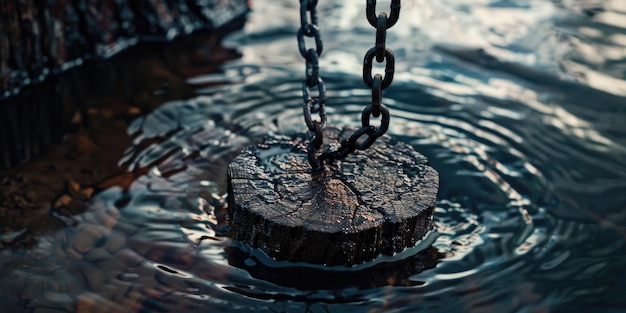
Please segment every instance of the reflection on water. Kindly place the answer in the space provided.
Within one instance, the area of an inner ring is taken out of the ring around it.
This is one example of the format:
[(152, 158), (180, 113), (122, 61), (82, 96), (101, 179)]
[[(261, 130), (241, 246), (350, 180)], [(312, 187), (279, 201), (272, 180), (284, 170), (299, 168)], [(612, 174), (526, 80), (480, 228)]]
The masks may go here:
[[(404, 2), (400, 21), (388, 34), (388, 44), (396, 54), (396, 77), (384, 96), (393, 116), (389, 133), (427, 156), (440, 175), (440, 194), (435, 216), (436, 228), (418, 247), (353, 268), (324, 268), (275, 261), (230, 240), (225, 175), (228, 162), (245, 146), (258, 142), (269, 132), (293, 133), (305, 131), (299, 100), (304, 66), (296, 46), (295, 33), (299, 18), (297, 5), (287, 1), (256, 1), (244, 30), (228, 37), (225, 43), (239, 50), (242, 58), (221, 63), (219, 70), (182, 72), (189, 95), (175, 97), (149, 113), (134, 119), (126, 129), (132, 140), (118, 163), (133, 175), (126, 184), (108, 184), (93, 195), (85, 210), (52, 216), (69, 226), (39, 235), (30, 248), (0, 250), (2, 306), (13, 310), (155, 312), (212, 311), (412, 312), (417, 311), (441, 312), (618, 311), (626, 308), (621, 292), (626, 274), (626, 196), (626, 108), (624, 104), (626, 89), (626, 8), (621, 1), (427, 1)], [(362, 56), (374, 41), (374, 33), (362, 15), (365, 3), (320, 3), (320, 18), (326, 51), (320, 62), (329, 93), (328, 111), (331, 124), (358, 126), (360, 111), (370, 97), (360, 78)], [(21, 235), (18, 230), (2, 235), (3, 242)]]

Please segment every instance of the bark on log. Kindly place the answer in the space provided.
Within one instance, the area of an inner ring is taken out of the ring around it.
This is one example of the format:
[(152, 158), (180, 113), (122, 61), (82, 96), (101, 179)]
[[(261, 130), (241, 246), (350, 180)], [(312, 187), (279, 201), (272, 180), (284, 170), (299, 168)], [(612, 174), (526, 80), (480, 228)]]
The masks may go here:
[[(321, 174), (311, 175), (303, 135), (292, 138), (270, 135), (263, 144), (246, 149), (234, 159), (229, 168), (229, 199), (235, 238), (263, 251), (275, 259), (330, 265), (352, 265), (372, 260), (381, 254), (389, 255), (416, 244), (433, 226), (432, 220), (438, 188), (438, 176), (435, 170), (428, 166), (426, 158), (407, 145), (386, 136), (381, 137), (370, 149), (352, 155), (326, 168)], [(325, 137), (334, 143), (352, 132), (330, 128), (325, 131)]]
[(39, 1), (27, 0), (0, 0), (0, 99), (13, 95), (26, 86), (43, 80), (49, 73), (58, 71), (79, 63), (84, 58), (107, 57), (123, 49), (138, 40), (169, 40), (181, 34), (187, 34), (200, 29), (215, 29), (220, 28), (242, 16), (248, 9), (247, 0), (58, 0)]

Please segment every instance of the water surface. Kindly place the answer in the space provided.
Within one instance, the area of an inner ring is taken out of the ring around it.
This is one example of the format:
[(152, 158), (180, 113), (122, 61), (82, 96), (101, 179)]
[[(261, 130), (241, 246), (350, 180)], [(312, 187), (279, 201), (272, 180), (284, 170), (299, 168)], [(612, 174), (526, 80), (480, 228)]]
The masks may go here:
[[(436, 228), (416, 248), (351, 268), (326, 268), (275, 261), (230, 239), (226, 187), (226, 165), (243, 147), (259, 142), (269, 131), (288, 134), (305, 131), (300, 102), (304, 63), (297, 49), (298, 5), (292, 1), (258, 1), (254, 5), (244, 29), (227, 37), (224, 44), (238, 50), (242, 57), (222, 63), (216, 73), (186, 73), (185, 80), (193, 95), (169, 101), (148, 114), (132, 120), (126, 130), (133, 140), (118, 163), (131, 172), (142, 172), (127, 186), (115, 186), (95, 193), (84, 213), (54, 216), (68, 226), (37, 237), (37, 243), (25, 250), (0, 249), (2, 306), (15, 311), (69, 312), (80, 310), (159, 312), (253, 311), (274, 312), (618, 312), (626, 310), (622, 293), (626, 288), (626, 125), (626, 4), (620, 1), (487, 1), (404, 1), (399, 23), (388, 31), (387, 44), (396, 54), (396, 73), (393, 85), (384, 91), (384, 103), (390, 108), (392, 123), (388, 133), (424, 154), (441, 176), (435, 220)], [(327, 85), (329, 123), (339, 127), (360, 125), (360, 112), (371, 96), (361, 79), (362, 55), (374, 44), (374, 31), (364, 17), (364, 2), (346, 1), (340, 3), (319, 1), (320, 26), (325, 46), (320, 72)]]

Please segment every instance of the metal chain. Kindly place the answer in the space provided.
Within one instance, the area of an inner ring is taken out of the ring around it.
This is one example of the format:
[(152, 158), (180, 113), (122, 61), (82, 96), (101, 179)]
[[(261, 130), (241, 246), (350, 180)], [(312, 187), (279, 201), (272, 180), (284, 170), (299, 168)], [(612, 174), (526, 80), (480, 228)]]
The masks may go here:
[[(365, 83), (372, 91), (372, 99), (371, 104), (368, 104), (362, 113), (361, 118), (362, 127), (355, 132), (349, 139), (342, 141), (340, 147), (335, 151), (324, 153), (320, 158), (326, 162), (344, 158), (357, 150), (364, 150), (368, 148), (381, 136), (388, 130), (390, 119), (389, 111), (382, 102), (382, 90), (388, 87), (392, 82), (395, 69), (395, 59), (391, 50), (386, 47), (386, 30), (394, 25), (397, 21), (399, 17), (401, 5), (399, 0), (392, 0), (390, 7), (390, 14), (382, 12), (376, 17), (376, 0), (367, 0), (366, 11), (366, 16), (369, 23), (376, 28), (376, 39), (375, 46), (367, 51), (364, 58), (363, 69), (363, 79)], [(379, 64), (386, 61), (385, 68), (385, 76), (378, 74), (372, 75), (372, 69), (374, 56)], [(381, 117), (381, 123), (379, 127), (372, 126), (370, 123), (371, 116), (376, 117)]]
[[(333, 151), (325, 152), (317, 157), (318, 152), (323, 142), (323, 132), (326, 122), (325, 105), (326, 99), (324, 82), (319, 75), (318, 59), (322, 52), (322, 43), (317, 26), (317, 14), (316, 10), (317, 0), (301, 0), (300, 14), (301, 18), (301, 27), (298, 32), (298, 44), (301, 55), (306, 59), (306, 78), (303, 84), (304, 115), (306, 124), (309, 130), (308, 156), (309, 162), (314, 171), (318, 169), (324, 164), (344, 158), (357, 150), (364, 150), (368, 148), (381, 136), (388, 130), (390, 119), (390, 112), (382, 102), (382, 91), (392, 83), (395, 70), (395, 58), (392, 51), (386, 47), (386, 30), (395, 25), (399, 17), (401, 5), (399, 0), (391, 0), (389, 16), (383, 11), (376, 17), (376, 0), (367, 0), (366, 11), (367, 20), (376, 30), (376, 39), (375, 46), (368, 50), (365, 55), (363, 65), (363, 81), (372, 91), (372, 99), (362, 113), (361, 118), (362, 127), (353, 133), (350, 138), (342, 141), (339, 148)], [(384, 76), (378, 73), (372, 76), (372, 70), (374, 57), (378, 63), (386, 62)], [(317, 49), (306, 49), (303, 36), (314, 37)], [(309, 96), (309, 88), (318, 85), (318, 97), (314, 98)], [(379, 127), (370, 124), (371, 116), (382, 119)], [(311, 115), (317, 111), (321, 121), (314, 121)], [(309, 11), (310, 24), (306, 16)]]
[[(301, 25), (297, 34), (298, 46), (300, 53), (306, 60), (305, 77), (302, 86), (304, 119), (308, 130), (308, 142), (307, 146), (308, 156), (308, 161), (315, 170), (321, 166), (320, 161), (317, 156), (319, 150), (323, 143), (323, 131), (325, 127), (327, 119), (325, 110), (326, 94), (326, 88), (323, 80), (319, 75), (319, 59), (323, 50), (323, 45), (317, 23), (318, 20), (316, 7), (319, 0), (300, 0), (300, 17)], [(305, 41), (305, 36), (314, 38), (315, 44), (315, 49), (311, 48), (307, 49)], [(310, 91), (312, 87), (317, 87), (317, 97), (312, 97)], [(319, 121), (313, 119), (313, 113), (318, 113), (319, 117)]]

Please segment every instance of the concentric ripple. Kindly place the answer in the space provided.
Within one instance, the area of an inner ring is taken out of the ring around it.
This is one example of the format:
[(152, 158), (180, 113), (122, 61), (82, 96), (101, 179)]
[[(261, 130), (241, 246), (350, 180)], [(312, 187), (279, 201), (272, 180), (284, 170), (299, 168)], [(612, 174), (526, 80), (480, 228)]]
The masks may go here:
[[(15, 304), (60, 311), (99, 307), (110, 311), (170, 312), (203, 311), (332, 312), (586, 312), (590, 308), (616, 310), (626, 307), (621, 292), (626, 274), (626, 197), (626, 145), (624, 76), (626, 43), (620, 18), (626, 10), (615, 1), (528, 1), (522, 6), (513, 1), (413, 1), (404, 6), (400, 22), (388, 32), (388, 45), (396, 52), (396, 76), (382, 97), (392, 113), (389, 134), (422, 152), (440, 174), (440, 188), (435, 216), (436, 228), (414, 248), (353, 267), (326, 267), (276, 261), (231, 239), (226, 189), (226, 166), (245, 146), (258, 143), (270, 132), (289, 134), (305, 131), (301, 110), (301, 86), (305, 65), (296, 49), (297, 5), (287, 1), (257, 1), (245, 30), (226, 39), (242, 52), (242, 59), (225, 64), (221, 73), (189, 77), (186, 82), (197, 90), (194, 98), (169, 102), (131, 123), (128, 130), (135, 140), (119, 163), (138, 175), (128, 189), (112, 188), (95, 195), (88, 212), (65, 219), (74, 226), (44, 238), (23, 256), (0, 250), (2, 282), (12, 281), (21, 292)], [(362, 55), (374, 42), (374, 32), (361, 15), (364, 3), (321, 3), (322, 36), (327, 44), (321, 62), (321, 75), (327, 83), (329, 123), (338, 126), (359, 126), (361, 111), (371, 98), (360, 77)]]

